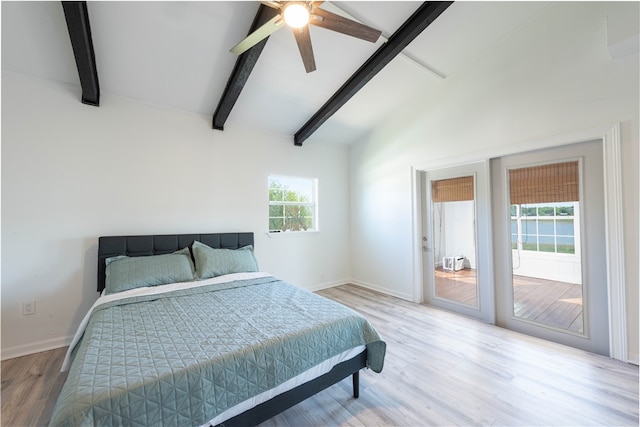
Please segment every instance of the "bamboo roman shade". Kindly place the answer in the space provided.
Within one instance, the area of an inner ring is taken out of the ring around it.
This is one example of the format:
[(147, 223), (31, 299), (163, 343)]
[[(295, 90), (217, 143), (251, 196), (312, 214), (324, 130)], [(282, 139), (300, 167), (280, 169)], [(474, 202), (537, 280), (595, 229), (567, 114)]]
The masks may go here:
[(545, 165), (509, 170), (510, 204), (524, 204), (579, 201), (579, 165), (577, 161)]
[(459, 201), (474, 200), (474, 176), (466, 176), (468, 177), (463, 177), (432, 181), (432, 202), (444, 202)]

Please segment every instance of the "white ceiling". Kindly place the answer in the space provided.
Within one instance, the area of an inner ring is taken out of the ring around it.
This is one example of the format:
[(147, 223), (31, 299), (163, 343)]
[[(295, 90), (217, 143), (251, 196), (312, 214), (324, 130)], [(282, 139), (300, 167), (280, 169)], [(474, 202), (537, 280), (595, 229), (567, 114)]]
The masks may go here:
[[(246, 36), (259, 6), (258, 2), (234, 1), (197, 2), (140, 1), (89, 1), (88, 7), (101, 93), (122, 96), (150, 104), (212, 117), (236, 61), (229, 49)], [(415, 96), (424, 96), (449, 76), (463, 71), (476, 58), (529, 19), (548, 6), (547, 2), (474, 2), (455, 2), (450, 7), (362, 90), (307, 140), (347, 144), (358, 139), (384, 117)], [(314, 73), (306, 74), (293, 37), (286, 27), (271, 36), (225, 126), (243, 126), (292, 135), (302, 126), (384, 41), (384, 37), (374, 44), (316, 27), (310, 27), (317, 69)], [(2, 69), (26, 74), (45, 79), (79, 85), (79, 80), (60, 1), (12, 2), (2, 1)], [(337, 2), (325, 2), (323, 9), (358, 19), (365, 24), (380, 29), (387, 38), (420, 6), (419, 2), (382, 1), (378, 2)]]

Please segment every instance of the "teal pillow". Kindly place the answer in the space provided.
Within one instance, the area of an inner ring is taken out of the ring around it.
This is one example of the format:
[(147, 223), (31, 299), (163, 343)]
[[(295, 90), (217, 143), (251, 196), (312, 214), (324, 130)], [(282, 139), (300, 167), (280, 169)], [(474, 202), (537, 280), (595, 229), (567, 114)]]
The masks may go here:
[(254, 272), (258, 271), (258, 265), (251, 245), (246, 246), (235, 250), (227, 249), (214, 249), (198, 241), (194, 241), (192, 248), (196, 269), (196, 274), (200, 280), (233, 273), (250, 272)]
[(170, 254), (135, 257), (119, 256), (106, 259), (106, 280), (105, 285), (106, 295), (140, 287), (164, 285), (165, 284), (189, 281), (196, 279), (194, 267), (188, 247)]

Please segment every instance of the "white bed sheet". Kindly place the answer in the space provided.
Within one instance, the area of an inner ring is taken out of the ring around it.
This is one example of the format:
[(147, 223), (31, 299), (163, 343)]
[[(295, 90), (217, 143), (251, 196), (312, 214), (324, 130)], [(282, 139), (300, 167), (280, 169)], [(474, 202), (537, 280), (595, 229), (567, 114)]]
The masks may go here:
[(366, 346), (362, 345), (346, 351), (326, 360), (320, 364), (277, 386), (226, 410), (201, 427), (215, 426), (260, 404), (278, 395), (293, 389), (299, 385), (303, 384), (321, 376), (328, 372), (335, 366), (340, 363), (350, 359), (356, 356), (366, 349)]

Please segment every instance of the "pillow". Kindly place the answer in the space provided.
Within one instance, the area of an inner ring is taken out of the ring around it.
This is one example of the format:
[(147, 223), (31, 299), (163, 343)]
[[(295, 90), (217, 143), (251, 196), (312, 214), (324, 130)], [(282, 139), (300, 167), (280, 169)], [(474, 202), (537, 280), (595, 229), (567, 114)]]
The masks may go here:
[(249, 245), (235, 250), (227, 249), (214, 249), (198, 241), (193, 241), (192, 250), (194, 255), (196, 270), (196, 274), (200, 280), (233, 273), (248, 272), (254, 272), (258, 271), (257, 261), (254, 255), (253, 246)]
[(106, 278), (105, 283), (106, 295), (140, 287), (161, 285), (197, 279), (190, 253), (188, 248), (184, 248), (171, 254), (135, 257), (119, 256), (106, 259)]

